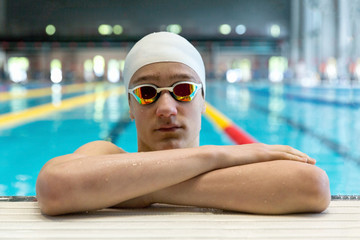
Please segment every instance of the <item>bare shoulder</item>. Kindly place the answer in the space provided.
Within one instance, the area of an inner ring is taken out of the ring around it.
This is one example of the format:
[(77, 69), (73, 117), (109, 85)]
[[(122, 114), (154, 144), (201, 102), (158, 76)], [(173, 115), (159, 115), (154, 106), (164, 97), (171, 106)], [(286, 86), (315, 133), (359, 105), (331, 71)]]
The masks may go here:
[(45, 164), (44, 168), (47, 168), (49, 166), (53, 166), (77, 159), (83, 158), (81, 159), (83, 159), (90, 156), (96, 156), (105, 155), (116, 154), (125, 153), (125, 151), (121, 148), (110, 142), (106, 141), (95, 141), (84, 144), (80, 147), (73, 153), (60, 156), (54, 158), (49, 161)]
[(114, 154), (125, 153), (125, 151), (121, 148), (110, 142), (106, 141), (98, 140), (100, 141), (95, 141), (85, 144), (79, 148), (73, 154), (77, 154), (89, 156), (102, 155)]

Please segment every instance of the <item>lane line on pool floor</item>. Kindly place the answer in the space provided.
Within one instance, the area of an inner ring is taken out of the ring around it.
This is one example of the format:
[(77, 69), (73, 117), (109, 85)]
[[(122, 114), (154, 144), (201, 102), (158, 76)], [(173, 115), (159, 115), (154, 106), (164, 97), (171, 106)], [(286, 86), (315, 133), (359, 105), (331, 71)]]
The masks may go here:
[(109, 141), (115, 144), (118, 139), (120, 136), (120, 135), (129, 125), (132, 122), (129, 116), (124, 116), (120, 118), (114, 127), (110, 130), (108, 134), (104, 139), (105, 141)]
[[(355, 109), (359, 109), (360, 107), (360, 102), (352, 101), (348, 102), (344, 101), (332, 100), (311, 96), (304, 96), (296, 94), (288, 93), (287, 93), (280, 96), (284, 98), (293, 101), (304, 102), (317, 104), (322, 105), (329, 105), (339, 107), (343, 107)], [(255, 94), (262, 96), (270, 97), (271, 93), (267, 90), (263, 89), (248, 89), (251, 91)]]
[[(280, 115), (276, 117), (278, 118), (293, 128), (298, 130), (315, 138), (318, 140), (332, 151), (341, 156), (344, 158), (351, 160), (357, 163), (358, 164), (360, 164), (360, 162), (359, 157), (356, 156), (352, 154), (349, 148), (334, 140), (323, 135), (317, 133), (310, 128), (300, 123), (298, 123), (294, 121), (290, 118), (282, 115)], [(251, 107), (256, 110), (264, 113), (268, 115), (270, 112), (268, 109), (259, 105), (253, 103), (252, 102)]]
[(26, 123), (45, 116), (53, 113), (63, 111), (70, 110), (74, 108), (79, 107), (92, 102), (96, 101), (96, 99), (100, 97), (105, 99), (109, 97), (113, 94), (124, 94), (125, 91), (123, 86), (118, 87), (107, 90), (104, 90), (67, 99), (61, 101), (57, 107), (53, 103), (49, 103), (27, 109), (22, 111), (9, 113), (0, 115), (0, 129), (12, 127)]

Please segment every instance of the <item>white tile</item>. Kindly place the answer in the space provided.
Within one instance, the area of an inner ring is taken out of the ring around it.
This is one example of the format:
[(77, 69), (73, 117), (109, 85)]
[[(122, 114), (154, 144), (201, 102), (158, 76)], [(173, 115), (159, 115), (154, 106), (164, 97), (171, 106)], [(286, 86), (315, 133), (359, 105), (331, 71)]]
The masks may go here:
[(332, 201), (329, 208), (322, 214), (297, 214), (278, 216), (256, 215), (228, 212), (214, 209), (187, 207), (159, 206), (147, 209), (120, 210), (110, 209), (94, 212), (54, 217), (48, 217), (41, 214), (36, 202), (0, 202), (0, 230), (2, 239), (115, 239), (252, 239), (360, 239), (360, 201)]

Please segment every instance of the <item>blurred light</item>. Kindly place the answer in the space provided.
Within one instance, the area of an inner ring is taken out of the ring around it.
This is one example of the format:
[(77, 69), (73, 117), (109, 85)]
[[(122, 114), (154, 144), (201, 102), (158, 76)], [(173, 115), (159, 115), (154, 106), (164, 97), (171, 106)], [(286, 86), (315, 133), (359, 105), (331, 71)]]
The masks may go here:
[(251, 62), (249, 59), (245, 58), (243, 59), (237, 59), (232, 62), (231, 70), (232, 69), (239, 69), (241, 73), (241, 78), (236, 81), (249, 81), (251, 78)]
[(93, 62), (93, 68), (94, 72), (97, 77), (102, 77), (104, 75), (105, 61), (103, 57), (99, 55), (98, 55), (94, 57)]
[(108, 35), (112, 34), (113, 30), (111, 26), (107, 24), (103, 24), (98, 27), (98, 32), (102, 35)]
[(50, 78), (53, 83), (60, 83), (62, 80), (62, 70), (57, 68), (53, 69), (52, 69), (50, 73)]
[(240, 62), (240, 67), (242, 74), (242, 80), (244, 81), (248, 81), (250, 80), (252, 76), (251, 71), (251, 61), (248, 59), (242, 59)]
[(93, 61), (91, 59), (87, 59), (86, 61), (85, 59), (84, 66), (84, 77), (85, 81), (89, 82), (94, 80), (93, 69)]
[(50, 67), (51, 70), (50, 75), (50, 80), (54, 83), (60, 83), (62, 80), (62, 66), (61, 61), (57, 59), (53, 59), (51, 62)]
[(276, 38), (280, 36), (281, 30), (279, 25), (275, 24), (271, 26), (270, 31), (271, 36)]
[(47, 35), (51, 35), (50, 36), (54, 34), (55, 34), (56, 30), (55, 26), (50, 24), (51, 25), (47, 25), (45, 30)]
[(335, 58), (329, 58), (326, 65), (325, 74), (326, 72), (327, 77), (329, 80), (333, 80), (337, 78), (337, 63)]
[(357, 61), (355, 67), (355, 74), (358, 80), (360, 79), (360, 59), (357, 59)]
[(54, 59), (51, 61), (50, 68), (52, 69), (57, 68), (61, 69), (62, 67), (61, 61), (58, 59)]
[(279, 56), (274, 56), (269, 59), (269, 80), (272, 82), (279, 82), (283, 81), (284, 77), (284, 74), (288, 67), (288, 63), (287, 58)]
[(84, 66), (84, 70), (87, 71), (92, 71), (93, 69), (93, 61), (91, 59), (87, 59), (86, 61), (85, 59)]
[(177, 34), (181, 33), (182, 29), (182, 27), (178, 24), (171, 24), (167, 26), (166, 30), (169, 32), (171, 32)]
[(119, 65), (120, 63), (120, 68), (121, 72), (123, 72), (125, 64), (125, 60), (120, 60)]
[(320, 78), (317, 73), (307, 73), (305, 76), (300, 79), (300, 84), (305, 87), (313, 87), (317, 86), (320, 82)]
[(119, 35), (123, 33), (123, 27), (120, 25), (114, 25), (113, 28), (113, 32), (115, 35)]
[(221, 26), (220, 24), (219, 31), (220, 33), (224, 35), (226, 35), (230, 34), (231, 30), (231, 26), (228, 24), (222, 24)]
[(107, 75), (109, 82), (115, 83), (120, 81), (120, 66), (118, 61), (114, 59), (110, 59), (108, 63), (108, 70)]
[(269, 80), (272, 82), (280, 82), (282, 81), (284, 77), (282, 72), (277, 70), (274, 70), (270, 72), (269, 75)]
[(240, 24), (241, 25), (236, 26), (235, 30), (237, 34), (241, 35), (245, 33), (246, 31), (246, 27), (244, 25)]
[(29, 67), (29, 60), (25, 57), (10, 57), (8, 60), (8, 66), (9, 76), (12, 81), (18, 83), (18, 82), (22, 82), (27, 80), (27, 71)]
[(233, 83), (236, 82), (241, 81), (242, 77), (242, 74), (241, 69), (229, 69), (226, 73), (226, 78), (229, 83)]

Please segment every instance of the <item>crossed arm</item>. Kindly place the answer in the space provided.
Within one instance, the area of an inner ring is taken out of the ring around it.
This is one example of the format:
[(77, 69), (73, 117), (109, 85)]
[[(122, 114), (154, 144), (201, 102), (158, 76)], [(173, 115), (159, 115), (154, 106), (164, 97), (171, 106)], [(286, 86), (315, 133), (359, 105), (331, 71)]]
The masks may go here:
[(155, 203), (163, 203), (209, 207), (245, 212), (268, 214), (280, 214), (298, 212), (320, 212), (327, 208), (330, 198), (328, 178), (324, 171), (314, 166), (315, 161), (299, 151), (287, 146), (276, 145), (254, 144), (235, 146), (204, 146), (195, 148), (136, 153), (127, 153), (109, 142), (97, 141), (82, 146), (72, 154), (51, 159), (42, 169), (37, 179), (37, 196), (41, 210), (45, 214), (54, 215), (98, 209), (115, 206), (120, 207), (145, 207)]

